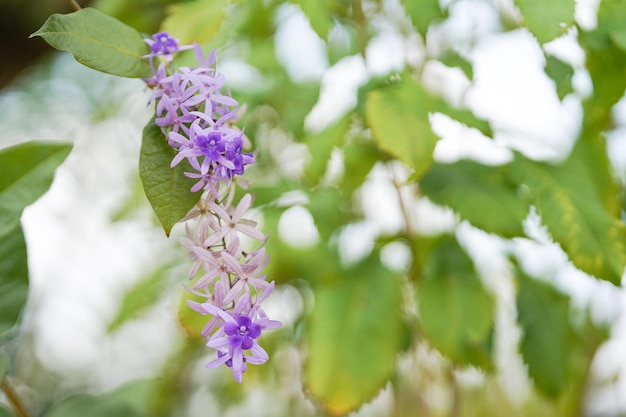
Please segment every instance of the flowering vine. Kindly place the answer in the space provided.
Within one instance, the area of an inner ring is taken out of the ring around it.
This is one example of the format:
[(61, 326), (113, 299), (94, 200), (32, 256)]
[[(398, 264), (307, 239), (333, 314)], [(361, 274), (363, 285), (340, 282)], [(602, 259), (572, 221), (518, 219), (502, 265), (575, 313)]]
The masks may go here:
[[(145, 40), (152, 52), (144, 57), (149, 60), (152, 76), (143, 80), (153, 91), (147, 104), (155, 103), (155, 122), (161, 129), (168, 143), (177, 152), (169, 165), (173, 168), (186, 159), (192, 169), (184, 175), (198, 180), (191, 189), (192, 193), (203, 190), (202, 196), (194, 209), (181, 221), (185, 222), (186, 236), (180, 239), (193, 261), (188, 276), (192, 284), (186, 287), (189, 292), (202, 297), (205, 302), (187, 301), (190, 308), (203, 315), (211, 316), (202, 331), (207, 346), (217, 351), (217, 358), (206, 366), (215, 367), (223, 364), (231, 368), (235, 381), (240, 382), (248, 364), (264, 364), (269, 357), (257, 341), (263, 331), (280, 327), (282, 323), (268, 318), (260, 305), (274, 290), (274, 282), (268, 282), (263, 271), (269, 258), (263, 245), (267, 238), (256, 226), (256, 222), (244, 217), (251, 207), (254, 198), (246, 193), (237, 204), (233, 206), (235, 177), (243, 174), (246, 166), (255, 163), (254, 154), (242, 151), (248, 144), (243, 131), (233, 125), (238, 119), (238, 102), (227, 93), (222, 92), (225, 80), (224, 75), (217, 72), (215, 50), (206, 57), (198, 44), (182, 46), (166, 32), (160, 32)], [(176, 52), (193, 48), (198, 63), (197, 67), (181, 67), (174, 70), (171, 63)], [(258, 243), (257, 249), (250, 251), (243, 250), (242, 239)]]

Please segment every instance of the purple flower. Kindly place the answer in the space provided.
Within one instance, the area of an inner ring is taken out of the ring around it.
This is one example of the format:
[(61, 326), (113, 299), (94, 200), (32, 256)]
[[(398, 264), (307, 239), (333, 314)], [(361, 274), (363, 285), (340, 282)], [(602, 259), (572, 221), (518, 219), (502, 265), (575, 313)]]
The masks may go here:
[(253, 340), (258, 338), (261, 334), (261, 327), (257, 324), (253, 323), (251, 319), (247, 316), (242, 315), (237, 318), (235, 323), (229, 322), (224, 324), (224, 331), (229, 337), (230, 348), (235, 349), (240, 348), (244, 350), (247, 350), (251, 348), (253, 344)]
[(207, 136), (196, 136), (196, 144), (201, 152), (211, 161), (215, 162), (219, 161), (226, 149), (225, 143), (223, 142), (221, 133), (215, 130), (210, 132)]

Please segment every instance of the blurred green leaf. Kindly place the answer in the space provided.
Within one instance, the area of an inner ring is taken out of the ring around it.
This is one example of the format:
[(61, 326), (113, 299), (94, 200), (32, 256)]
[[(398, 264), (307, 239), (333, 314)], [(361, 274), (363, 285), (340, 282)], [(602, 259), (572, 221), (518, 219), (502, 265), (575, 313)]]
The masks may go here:
[(556, 86), (556, 91), (559, 98), (561, 101), (568, 94), (573, 92), (572, 82), (572, 78), (574, 74), (574, 70), (571, 65), (559, 59), (552, 55), (546, 55), (546, 59), (545, 72), (554, 82)]
[(204, 340), (204, 336), (201, 334), (204, 327), (211, 317), (208, 315), (203, 315), (190, 308), (187, 302), (189, 300), (201, 303), (206, 302), (206, 298), (192, 294), (187, 291), (181, 291), (181, 295), (177, 313), (178, 322), (186, 337), (191, 340), (196, 341)]
[(131, 26), (141, 33), (148, 34), (152, 34), (158, 32), (161, 23), (164, 19), (166, 15), (166, 7), (171, 4), (179, 1), (177, 0), (135, 0), (131, 2), (124, 0), (95, 0), (90, 3), (91, 6), (108, 15), (114, 17), (128, 25)]
[(315, 287), (315, 306), (308, 320), (307, 332), (308, 340), (308, 355), (305, 365), (304, 384), (309, 395), (321, 403), (324, 410), (330, 415), (342, 415), (354, 410), (373, 398), (389, 379), (394, 368), (395, 357), (402, 347), (403, 337), (403, 326), (401, 308), (402, 299), (399, 280), (393, 274), (382, 266), (378, 260), (372, 257), (349, 270), (335, 271), (335, 282), (329, 282)]
[(624, 21), (626, 21), (626, 0), (603, 0), (600, 4), (597, 16), (597, 26), (590, 32), (580, 30), (579, 41), (586, 53), (585, 61), (593, 86), (593, 94), (587, 98), (584, 102), (583, 137), (594, 137), (612, 127), (612, 118), (611, 109), (623, 96), (626, 85), (626, 51), (620, 45), (621, 34), (624, 30)]
[[(583, 165), (578, 158), (588, 158), (592, 154), (584, 154), (573, 152), (571, 158), (558, 166), (528, 160), (517, 154), (510, 170), (518, 181), (528, 186), (541, 215), (543, 223), (546, 225), (554, 240), (560, 244), (575, 266), (592, 275), (619, 285), (626, 262), (626, 230), (623, 223), (606, 210), (594, 184), (591, 176), (584, 175)], [(590, 166), (601, 166), (597, 161)]]
[(170, 7), (168, 12), (168, 16), (162, 23), (162, 29), (178, 39), (183, 44), (188, 44), (192, 42), (202, 42), (209, 39), (219, 31), (226, 14), (226, 8), (231, 2), (228, 0), (195, 0), (193, 1), (175, 4)]
[(351, 196), (354, 191), (363, 184), (369, 173), (375, 164), (379, 161), (380, 155), (378, 149), (373, 141), (360, 138), (348, 143), (343, 149), (344, 175), (340, 182), (340, 188), (344, 193), (346, 197)]
[(146, 380), (137, 380), (124, 385), (112, 391), (99, 395), (78, 394), (67, 398), (55, 404), (42, 415), (46, 417), (82, 417), (86, 416), (95, 417), (143, 417), (149, 415), (147, 411), (152, 400), (152, 393), (155, 387), (154, 381)]
[(528, 202), (521, 199), (517, 192), (517, 185), (507, 178), (507, 166), (487, 166), (470, 160), (463, 160), (450, 164), (435, 163), (420, 181), (420, 191), (432, 201), (438, 204), (447, 205), (456, 211), (461, 218), (486, 231), (507, 237), (524, 236), (522, 224), (528, 213), (529, 207)]
[(563, 34), (574, 24), (574, 18), (575, 4), (574, 0), (552, 0), (547, 2), (542, 0), (514, 0), (515, 5), (518, 7), (522, 14), (524, 24), (540, 43), (546, 43)]
[(571, 344), (573, 335), (569, 320), (569, 301), (567, 297), (559, 293), (551, 286), (528, 277), (520, 271), (519, 276), (519, 290), (517, 295), (516, 304), (518, 312), (518, 321), (522, 330), (521, 347), (522, 358), (528, 367), (528, 373), (539, 390), (552, 397), (558, 396), (565, 388), (568, 382), (569, 366), (569, 357), (571, 350)]
[(404, 77), (398, 84), (373, 90), (367, 95), (365, 107), (367, 123), (371, 127), (374, 140), (382, 150), (386, 151), (406, 164), (415, 171), (415, 177), (418, 178), (426, 172), (432, 163), (432, 154), (438, 139), (431, 130), (428, 114), (434, 107), (434, 100), (429, 93), (425, 91), (423, 87), (408, 77)]
[(0, 404), (0, 417), (15, 417), (15, 415), (11, 410)]
[(136, 78), (147, 77), (151, 74), (148, 62), (141, 57), (149, 53), (149, 47), (137, 31), (116, 19), (104, 14), (93, 8), (84, 8), (79, 11), (65, 15), (59, 14), (52, 15), (39, 30), (31, 35), (41, 37), (54, 48), (65, 51), (69, 51), (77, 61), (86, 66), (99, 71), (118, 76)]
[(312, 185), (317, 185), (324, 175), (333, 149), (341, 146), (345, 141), (351, 121), (351, 114), (349, 113), (335, 123), (320, 132), (306, 135), (305, 140), (309, 148), (311, 155), (311, 160), (305, 169), (305, 173)]
[(168, 236), (174, 224), (181, 220), (198, 201), (200, 197), (200, 193), (193, 193), (189, 190), (198, 181), (184, 175), (184, 171), (193, 172), (185, 159), (174, 168), (170, 168), (170, 163), (176, 154), (175, 150), (168, 145), (164, 135), (152, 119), (143, 130), (139, 164), (140, 175), (146, 195), (165, 232)]
[(292, 0), (292, 2), (298, 5), (308, 19), (312, 28), (322, 40), (325, 40), (332, 25), (333, 21), (330, 8), (330, 0)]
[(434, 111), (441, 113), (471, 128), (477, 129), (479, 131), (488, 138), (493, 138), (493, 131), (489, 122), (476, 116), (473, 112), (467, 109), (453, 107), (441, 99), (437, 99), (434, 104), (433, 112)]
[(65, 160), (72, 148), (71, 144), (52, 142), (32, 141), (5, 148), (0, 150), (0, 230), (11, 228), (18, 223), (23, 209), (34, 202), (49, 189), (53, 179), (55, 169)]
[(432, 345), (444, 355), (457, 363), (465, 365), (469, 364), (490, 370), (492, 366), (491, 354), (494, 325), (494, 301), (484, 288), (469, 257), (452, 237), (444, 237), (433, 250), (425, 263), (422, 277), (417, 283), (416, 289), (418, 310), (425, 333)]
[(439, 61), (440, 61), (445, 65), (449, 67), (455, 67), (461, 69), (466, 76), (469, 80), (473, 80), (473, 68), (472, 63), (462, 56), (457, 52), (449, 48), (445, 53), (438, 57)]
[(26, 244), (20, 221), (23, 209), (34, 202), (48, 190), (53, 180), (55, 170), (65, 159), (73, 147), (68, 144), (32, 141), (0, 150), (0, 166), (2, 170), (0, 177), (0, 338), (16, 325), (27, 298), (28, 290), (28, 268)]
[(16, 325), (26, 302), (28, 293), (29, 281), (26, 243), (21, 225), (19, 223), (8, 229), (3, 229), (0, 233), (0, 339)]
[(350, 199), (346, 198), (342, 191), (335, 187), (318, 187), (309, 193), (310, 202), (306, 206), (314, 218), (315, 224), (323, 241), (327, 241), (333, 233), (343, 226), (349, 223), (351, 219), (351, 212)]
[(160, 297), (164, 288), (164, 281), (166, 280), (169, 269), (167, 265), (165, 265), (139, 280), (136, 284), (127, 291), (123, 298), (117, 314), (109, 324), (107, 331), (114, 332), (130, 320), (135, 318), (148, 309), (160, 301)]
[(400, 0), (417, 31), (424, 37), (431, 23), (446, 18), (446, 15), (440, 6), (439, 0)]

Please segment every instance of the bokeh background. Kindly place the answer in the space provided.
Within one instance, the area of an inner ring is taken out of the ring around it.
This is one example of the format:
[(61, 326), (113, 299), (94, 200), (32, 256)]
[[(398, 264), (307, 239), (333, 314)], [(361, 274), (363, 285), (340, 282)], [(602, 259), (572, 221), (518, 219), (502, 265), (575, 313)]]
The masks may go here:
[[(114, 77), (82, 67), (69, 54), (55, 51), (38, 38), (28, 39), (51, 14), (73, 11), (68, 1), (0, 0), (0, 143), (2, 147), (32, 140), (72, 141), (74, 150), (58, 170), (50, 191), (24, 212), (23, 221), (28, 246), (31, 287), (19, 337), (8, 346), (15, 360), (12, 374), (17, 390), (36, 415), (72, 415), (88, 405), (85, 395), (114, 395), (150, 405), (148, 415), (297, 416), (324, 414), (302, 389), (302, 362), (306, 355), (304, 318), (315, 305), (315, 295), (307, 278), (274, 276), (280, 284), (268, 305), (268, 314), (285, 324), (265, 341), (272, 356), (267, 369), (247, 372), (242, 387), (231, 381), (227, 370), (205, 370), (211, 354), (179, 324), (179, 308), (189, 259), (176, 240), (185, 230), (177, 226), (169, 239), (159, 227), (143, 194), (137, 170), (142, 129), (154, 111), (145, 104), (150, 93), (141, 81)], [(297, 2), (255, 1), (238, 10), (232, 2), (214, 2), (216, 21), (208, 21), (203, 33), (185, 31), (185, 20), (168, 19), (175, 11), (192, 10), (194, 2), (98, 0), (80, 4), (95, 7), (150, 35), (164, 25), (180, 38), (203, 37), (205, 47), (218, 49), (218, 69), (226, 75), (234, 97), (248, 103), (247, 130), (259, 152), (260, 164), (249, 178), (265, 186), (283, 180), (282, 210), (270, 215), (259, 210), (252, 214), (262, 224), (276, 226), (271, 238), (281, 242), (272, 255), (271, 272), (285, 272), (289, 261), (326, 238), (325, 226), (306, 209), (307, 197), (300, 186), (289, 192), (289, 183), (301, 183), (313, 153), (303, 138), (323, 130), (359, 104), (359, 89), (371, 80), (401, 71), (408, 65), (420, 66), (422, 82), (452, 103), (465, 106), (492, 124), (493, 140), (440, 114), (430, 115), (431, 127), (439, 139), (434, 153), (435, 161), (450, 162), (465, 158), (492, 165), (507, 162), (515, 150), (537, 160), (558, 161), (568, 156), (580, 128), (581, 100), (593, 90), (574, 30), (541, 48), (528, 30), (519, 27), (519, 11), (507, 0), (440, 1), (449, 11), (447, 19), (429, 29), (427, 45), (412, 28), (399, 1), (363, 1), (368, 20), (365, 33), (358, 30), (360, 22), (328, 18), (328, 39), (322, 40)], [(626, 296), (623, 290), (578, 271), (531, 214), (526, 222), (529, 238), (508, 241), (459, 222), (453, 213), (394, 185), (405, 180), (410, 172), (400, 162), (371, 163), (364, 181), (350, 198), (359, 209), (360, 218), (341, 223), (332, 236), (341, 263), (348, 265), (368, 256), (381, 238), (409, 226), (424, 236), (452, 230), (474, 261), (484, 283), (496, 300), (495, 370), (487, 374), (474, 367), (456, 367), (427, 345), (415, 344), (398, 358), (394, 380), (352, 416), (558, 415), (558, 406), (534, 390), (518, 350), (520, 332), (515, 323), (515, 286), (506, 253), (514, 252), (527, 273), (544, 278), (572, 299), (572, 305), (588, 310), (593, 321), (611, 328), (611, 335), (594, 357), (580, 411), (584, 415), (626, 415)], [(625, 111), (623, 100), (613, 110), (616, 126), (607, 136), (608, 153), (617, 176), (623, 179), (626, 166)], [(561, 98), (544, 70), (546, 50), (572, 65), (571, 92)], [(412, 255), (407, 246), (397, 242), (383, 246), (382, 262), (394, 271), (407, 271)], [(471, 78), (461, 69), (425, 59), (453, 47), (471, 63)], [(576, 22), (583, 28), (592, 29), (599, 1), (576, 1)], [(323, 173), (326, 182), (348, 177), (337, 149)], [(351, 2), (329, 2), (340, 16)], [(326, 262), (320, 257), (306, 267)], [(191, 11), (186, 16), (195, 28)], [(332, 194), (328, 205), (338, 202)]]

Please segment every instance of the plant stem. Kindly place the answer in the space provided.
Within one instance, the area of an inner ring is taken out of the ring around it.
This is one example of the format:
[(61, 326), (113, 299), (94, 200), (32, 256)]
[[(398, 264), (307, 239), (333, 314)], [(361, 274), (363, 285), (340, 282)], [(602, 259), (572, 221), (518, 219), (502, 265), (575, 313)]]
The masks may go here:
[(17, 393), (7, 378), (5, 377), (2, 381), (0, 387), (5, 393), (7, 398), (12, 406), (18, 417), (29, 417), (29, 415), (21, 401)]
[(69, 2), (73, 7), (76, 10), (74, 11), (78, 11), (82, 9), (82, 8), (78, 3), (76, 0), (69, 0)]

